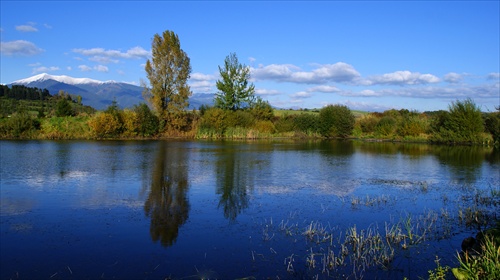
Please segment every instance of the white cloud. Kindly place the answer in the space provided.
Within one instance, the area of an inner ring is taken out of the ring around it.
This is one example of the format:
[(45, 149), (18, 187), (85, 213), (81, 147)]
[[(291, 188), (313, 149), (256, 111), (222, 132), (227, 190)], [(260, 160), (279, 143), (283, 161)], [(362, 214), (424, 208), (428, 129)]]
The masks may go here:
[(422, 74), (417, 72), (403, 71), (396, 71), (396, 72), (380, 75), (369, 77), (368, 80), (372, 85), (382, 84), (397, 85), (414, 85), (423, 84), (436, 83), (441, 82), (439, 78), (431, 74)]
[(341, 62), (333, 64), (320, 65), (315, 69), (311, 71), (303, 71), (297, 66), (289, 64), (273, 64), (265, 66), (260, 66), (257, 68), (251, 68), (252, 77), (256, 80), (273, 80), (279, 82), (304, 83), (307, 84), (323, 84), (329, 82), (352, 82), (360, 77), (360, 74), (351, 65)]
[(94, 69), (99, 72), (107, 72), (109, 71), (108, 67), (107, 67), (103, 65), (96, 65), (98, 66), (94, 66)]
[(79, 65), (78, 68), (80, 71), (85, 72), (89, 72), (93, 70), (100, 72), (109, 72), (109, 68), (107, 66), (101, 65), (97, 65), (93, 67), (91, 67), (87, 65)]
[(290, 95), (291, 98), (296, 99), (300, 99), (309, 98), (313, 95), (309, 92), (303, 91), (301, 91)]
[(386, 106), (378, 104), (365, 102), (357, 102), (348, 100), (343, 102), (343, 104), (352, 110), (358, 110), (372, 112), (382, 112), (391, 109), (393, 109), (393, 107)]
[(189, 84), (194, 93), (200, 93), (213, 92), (213, 88), (215, 87), (215, 81), (216, 77), (213, 75), (205, 74), (196, 72), (196, 73), (191, 74), (190, 77)]
[(190, 79), (192, 80), (201, 81), (209, 81), (214, 80), (217, 78), (213, 75), (211, 75), (200, 73), (194, 73), (190, 75)]
[(313, 71), (315, 78), (313, 79), (318, 79), (322, 81), (348, 82), (360, 77), (360, 73), (356, 71), (354, 67), (346, 63), (340, 62), (337, 63), (324, 65), (317, 69)]
[(216, 84), (210, 81), (206, 81), (200, 80), (202, 81), (198, 81), (190, 82), (189, 85), (193, 91), (193, 92), (198, 93), (212, 92), (214, 90), (212, 90), (215, 85)]
[(259, 89), (255, 89), (255, 94), (260, 95), (269, 95), (267, 96), (276, 95), (280, 95), (281, 93), (281, 92), (277, 90), (273, 90), (265, 89), (257, 88)]
[(378, 96), (381, 95), (373, 90), (367, 89), (364, 90), (361, 90), (360, 93), (361, 96), (370, 97), (374, 96)]
[(16, 30), (22, 32), (36, 32), (39, 30), (33, 25), (35, 25), (34, 23), (30, 23), (26, 25), (20, 25), (15, 27)]
[(14, 41), (6, 42), (1, 42), (0, 45), (0, 53), (8, 56), (15, 55), (30, 56), (38, 54), (44, 51), (43, 49), (39, 48), (34, 44), (28, 41), (22, 40), (18, 40)]
[(111, 57), (101, 56), (97, 55), (97, 56), (90, 57), (89, 60), (92, 61), (105, 64), (114, 63), (119, 63), (119, 61), (118, 59), (114, 59)]
[(362, 90), (358, 92), (348, 91), (343, 91), (338, 94), (343, 96), (356, 97), (387, 97), (391, 96), (396, 97), (405, 97), (429, 99), (439, 99), (444, 98), (452, 100), (467, 98), (469, 97), (473, 99), (477, 98), (488, 99), (498, 102), (498, 97), (500, 93), (500, 83), (495, 83), (493, 84), (488, 84), (476, 86), (468, 85), (463, 85), (455, 87), (435, 87), (431, 86), (410, 88), (396, 89), (365, 90)]
[(86, 65), (79, 65), (78, 68), (83, 72), (88, 72), (92, 70), (92, 68)]
[(500, 78), (500, 73), (496, 72), (496, 74), (494, 71), (493, 73), (489, 73), (487, 77), (487, 79), (492, 80), (499, 80)]
[(283, 82), (289, 80), (294, 70), (299, 70), (300, 68), (290, 64), (270, 64), (272, 65), (265, 66), (259, 65), (259, 68), (251, 68), (251, 75), (253, 79), (262, 80), (274, 80), (279, 82)]
[(463, 74), (453, 73), (455, 72), (450, 72), (444, 76), (444, 81), (451, 83), (458, 83), (462, 81), (464, 76)]
[(49, 67), (42, 66), (38, 67), (34, 67), (32, 72), (33, 74), (42, 73), (46, 73), (56, 71), (60, 70), (58, 69), (60, 68), (55, 66)]
[(125, 52), (118, 50), (105, 50), (104, 48), (78, 49), (73, 49), (72, 51), (83, 55), (91, 57), (90, 59), (96, 61), (104, 61), (104, 58), (108, 58), (113, 62), (112, 58), (117, 59), (117, 58), (128, 59), (144, 59), (149, 57), (151, 53), (140, 47), (135, 47), (130, 49)]
[(146, 58), (150, 56), (150, 52), (147, 51), (141, 47), (138, 47), (138, 46), (128, 50), (126, 53), (126, 57), (124, 58)]
[(314, 87), (308, 89), (307, 91), (310, 92), (316, 92), (331, 93), (338, 92), (341, 90), (337, 88), (338, 87), (327, 85), (322, 85)]

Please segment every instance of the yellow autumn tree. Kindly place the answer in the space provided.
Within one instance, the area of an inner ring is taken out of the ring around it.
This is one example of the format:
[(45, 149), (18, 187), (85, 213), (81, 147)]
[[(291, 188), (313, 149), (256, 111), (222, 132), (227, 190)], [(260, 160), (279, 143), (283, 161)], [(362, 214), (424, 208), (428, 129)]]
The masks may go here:
[(162, 35), (155, 34), (152, 44), (152, 58), (147, 60), (145, 68), (149, 82), (149, 85), (144, 84), (143, 96), (151, 105), (161, 120), (165, 121), (166, 129), (181, 130), (187, 126), (186, 109), (188, 106), (188, 100), (192, 93), (187, 82), (190, 76), (191, 71), (190, 60), (186, 53), (182, 51), (178, 35), (171, 31), (166, 30)]

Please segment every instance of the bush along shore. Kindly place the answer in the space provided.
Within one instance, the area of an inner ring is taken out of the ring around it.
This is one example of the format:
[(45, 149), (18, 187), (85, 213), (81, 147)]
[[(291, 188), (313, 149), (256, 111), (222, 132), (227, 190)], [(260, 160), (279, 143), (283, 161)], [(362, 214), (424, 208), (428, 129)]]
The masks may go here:
[(137, 105), (132, 108), (120, 109), (115, 100), (102, 112), (83, 105), (66, 94), (62, 93), (49, 99), (30, 101), (1, 97), (0, 139), (160, 139), (177, 137), (192, 139), (253, 139), (276, 138), (322, 138), (359, 139), (370, 141), (392, 141), (457, 144), (499, 146), (500, 130), (500, 111), (484, 113), (469, 99), (451, 103), (448, 111), (426, 112), (422, 113), (405, 110), (390, 110), (379, 113), (355, 112), (342, 105), (330, 105), (318, 110), (275, 110), (267, 102), (260, 100), (243, 109), (229, 110), (216, 107), (202, 106), (197, 110), (183, 111), (170, 119), (160, 116), (145, 103)]

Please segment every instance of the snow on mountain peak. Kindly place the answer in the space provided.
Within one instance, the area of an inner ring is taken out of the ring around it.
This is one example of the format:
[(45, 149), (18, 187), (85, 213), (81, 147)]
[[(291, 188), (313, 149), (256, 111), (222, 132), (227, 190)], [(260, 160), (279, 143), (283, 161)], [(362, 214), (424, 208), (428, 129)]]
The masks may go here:
[(18, 80), (13, 82), (13, 84), (28, 84), (34, 82), (40, 82), (48, 80), (54, 80), (63, 83), (72, 85), (85, 84), (90, 84), (94, 83), (95, 84), (116, 83), (115, 81), (105, 81), (105, 82), (88, 78), (75, 78), (63, 75), (60, 76), (52, 75), (46, 73), (42, 73), (25, 79)]

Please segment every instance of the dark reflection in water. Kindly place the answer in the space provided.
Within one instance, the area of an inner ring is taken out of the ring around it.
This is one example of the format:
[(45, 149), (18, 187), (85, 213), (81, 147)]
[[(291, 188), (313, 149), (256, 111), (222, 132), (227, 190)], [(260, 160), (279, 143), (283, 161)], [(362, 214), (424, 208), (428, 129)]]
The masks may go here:
[(356, 142), (355, 144), (358, 150), (363, 153), (376, 155), (381, 154), (389, 154), (387, 155), (397, 154), (399, 149), (399, 144), (383, 142), (380, 143), (376, 142)]
[(238, 150), (238, 145), (224, 149), (224, 152), (219, 153), (216, 165), (216, 191), (217, 195), (220, 195), (219, 206), (223, 208), (225, 219), (234, 220), (242, 210), (248, 207), (249, 203), (249, 199), (247, 195), (247, 186), (253, 185), (253, 178), (251, 174), (250, 175), (252, 162), (245, 157), (246, 153)]
[(382, 142), (353, 142), (357, 150), (364, 153), (377, 155), (382, 154), (392, 155), (400, 153), (401, 154), (410, 156), (414, 158), (429, 155), (429, 150), (433, 147), (427, 144), (409, 143), (404, 143)]
[(403, 155), (407, 155), (411, 157), (411, 158), (415, 158), (422, 157), (428, 155), (429, 151), (429, 150), (431, 146), (423, 144), (406, 143), (404, 144), (399, 144), (398, 152), (399, 150)]
[(352, 141), (321, 141), (319, 147), (323, 154), (325, 154), (344, 157), (347, 156), (351, 156), (355, 151), (354, 142)]
[(69, 144), (65, 143), (60, 143), (62, 144), (58, 145), (55, 153), (56, 155), (56, 166), (60, 177), (63, 178), (66, 174), (69, 167), (70, 157), (70, 153), (71, 147)]
[(498, 148), (493, 149), (491, 153), (486, 153), (485, 158), (486, 161), (491, 164), (495, 164), (500, 162), (500, 147)]
[(468, 184), (472, 184), (476, 182), (479, 175), (479, 171), (485, 159), (492, 154), (492, 149), (487, 149), (483, 147), (459, 146), (454, 147), (446, 146), (435, 146), (433, 152), (439, 161), (450, 168), (450, 172), (454, 180)]
[(188, 218), (190, 205), (187, 198), (188, 184), (188, 155), (184, 147), (169, 147), (169, 142), (160, 142), (152, 170), (151, 182), (149, 194), (145, 202), (144, 209), (147, 216), (151, 218), (150, 229), (150, 234), (153, 241), (160, 241), (163, 246), (170, 246), (174, 244), (177, 238), (180, 227), (185, 223)]

